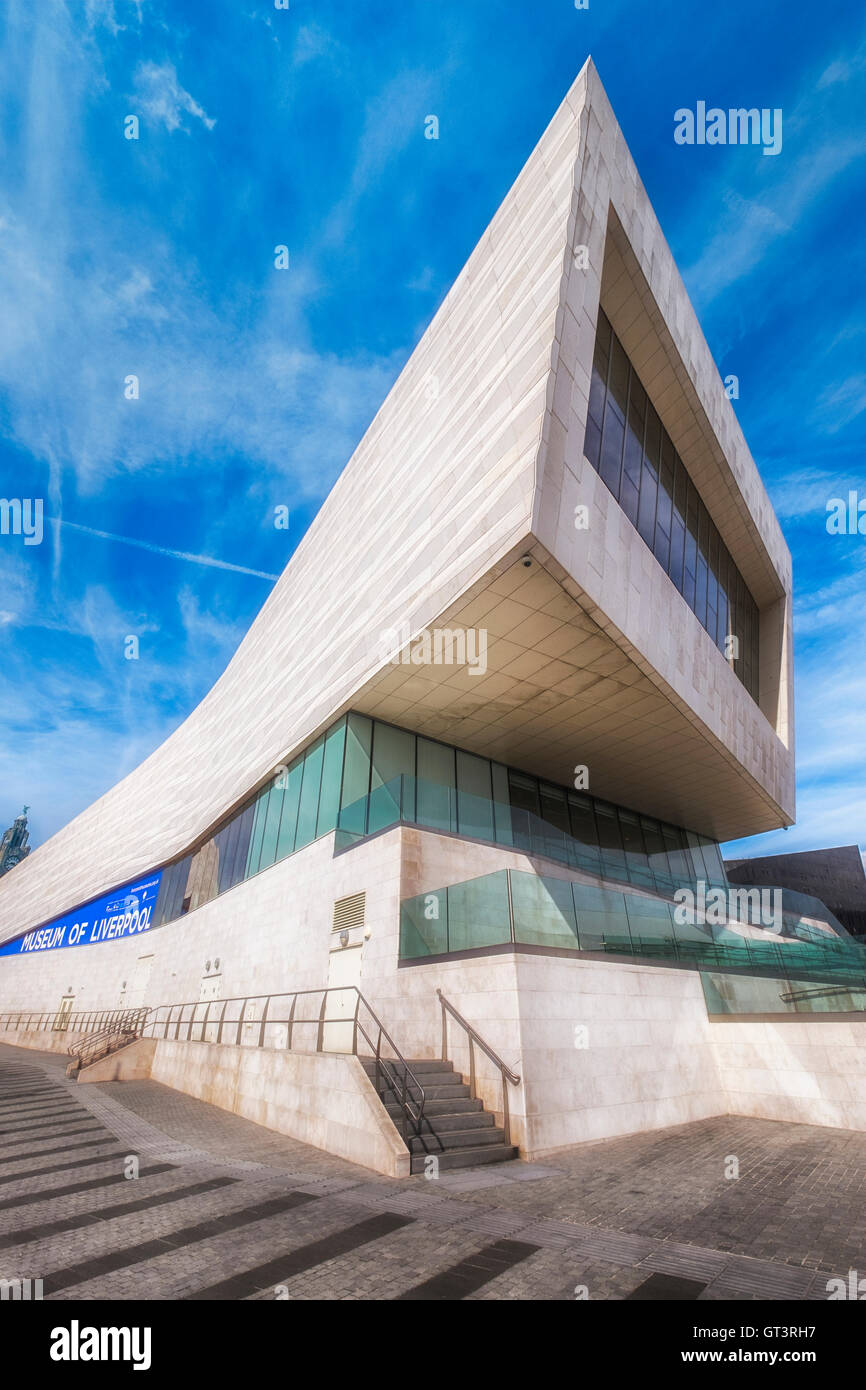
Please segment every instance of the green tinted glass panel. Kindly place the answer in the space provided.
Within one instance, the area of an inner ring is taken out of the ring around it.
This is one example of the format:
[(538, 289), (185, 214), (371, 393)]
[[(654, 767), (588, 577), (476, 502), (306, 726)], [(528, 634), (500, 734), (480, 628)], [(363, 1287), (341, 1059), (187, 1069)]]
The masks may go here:
[(576, 883), (572, 884), (580, 949), (598, 951), (603, 950), (631, 952), (631, 943), (624, 903), (624, 893)]
[(635, 951), (643, 951), (648, 946), (655, 948), (664, 944), (672, 954), (675, 934), (670, 905), (660, 899), (624, 894), (624, 903), (633, 944)]
[(251, 837), (246, 877), (258, 872), (261, 852), (262, 840), (264, 833), (268, 807), (268, 790), (266, 787), (258, 796), (255, 804), (253, 829)]
[(316, 834), (320, 836), (334, 829), (336, 825), (339, 807), (343, 761), (346, 733), (346, 721), (342, 720), (326, 734)]
[(420, 895), (403, 903), (401, 907), (401, 957), (411, 959), (448, 952), (448, 925), (447, 890), (443, 888), (436, 892)]
[(273, 864), (276, 858), (276, 850), (284, 797), (284, 790), (281, 786), (273, 785), (269, 788), (268, 803), (259, 867), (263, 869)]
[(315, 837), (319, 793), (324, 751), (324, 738), (320, 737), (307, 751), (304, 762), (295, 847), (299, 849), (310, 843)]
[(415, 736), (406, 731), (374, 720), (371, 789), (368, 823), (368, 830), (370, 834), (394, 824), (402, 818), (410, 822), (415, 820), (414, 797)]
[(602, 861), (605, 870), (617, 877), (625, 876), (626, 862), (621, 839), (616, 807), (607, 803), (595, 801), (596, 820)]
[(511, 874), (512, 899), (515, 941), (522, 943), (577, 949), (578, 941), (573, 899), (570, 881), (549, 877), (541, 877), (516, 871)]
[(455, 752), (453, 748), (419, 736), (417, 740), (417, 820), (419, 824), (443, 831), (457, 831)]
[(460, 834), (478, 838), (494, 840), (494, 829), (490, 764), (488, 760), (457, 750), (457, 788), (458, 826)]
[(448, 887), (448, 935), (450, 952), (509, 942), (511, 938), (507, 876), (506, 871), (502, 870), (493, 874)]
[(370, 777), (370, 757), (372, 737), (372, 722), (369, 718), (351, 713), (347, 720), (347, 727), (341, 800), (340, 826), (346, 829), (360, 833), (366, 832), (366, 800), (369, 791)]
[(298, 811), (303, 774), (304, 758), (298, 758), (284, 775), (286, 783), (283, 808), (277, 848), (277, 859), (281, 859), (294, 851)]
[(619, 824), (629, 877), (632, 882), (652, 886), (653, 881), (644, 847), (642, 832), (637, 814), (620, 808), (618, 812)]
[(578, 846), (577, 861), (582, 866), (588, 867), (596, 872), (600, 862), (598, 847), (598, 839), (592, 797), (578, 792), (568, 792), (571, 835)]
[(500, 764), (492, 763), (491, 767), (494, 807), (495, 837), (498, 843), (510, 845), (514, 843), (508, 784), (508, 771), (506, 767)]

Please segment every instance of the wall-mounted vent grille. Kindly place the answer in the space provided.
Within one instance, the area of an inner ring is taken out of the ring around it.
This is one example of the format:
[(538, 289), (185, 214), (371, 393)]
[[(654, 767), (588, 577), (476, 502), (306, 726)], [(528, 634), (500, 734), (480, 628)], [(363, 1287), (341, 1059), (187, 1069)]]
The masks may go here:
[(365, 916), (365, 891), (357, 894), (335, 901), (333, 915), (333, 931), (337, 932), (358, 927), (363, 927)]

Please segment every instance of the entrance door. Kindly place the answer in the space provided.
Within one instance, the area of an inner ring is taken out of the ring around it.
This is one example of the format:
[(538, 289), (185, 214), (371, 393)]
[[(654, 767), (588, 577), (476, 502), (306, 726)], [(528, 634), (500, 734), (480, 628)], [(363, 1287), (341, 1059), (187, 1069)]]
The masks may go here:
[(53, 1026), (53, 1031), (62, 1031), (66, 1029), (74, 1000), (74, 996), (64, 996), (61, 1000), (60, 1005)]
[(328, 991), (327, 1001), (323, 1034), (323, 1050), (331, 1052), (351, 1053), (353, 1049), (354, 1021), (357, 1002), (356, 990), (360, 987), (362, 946), (339, 948), (329, 954)]
[(132, 971), (126, 996), (126, 1007), (132, 1009), (144, 1007), (147, 1002), (147, 994), (154, 957), (152, 953), (138, 958)]

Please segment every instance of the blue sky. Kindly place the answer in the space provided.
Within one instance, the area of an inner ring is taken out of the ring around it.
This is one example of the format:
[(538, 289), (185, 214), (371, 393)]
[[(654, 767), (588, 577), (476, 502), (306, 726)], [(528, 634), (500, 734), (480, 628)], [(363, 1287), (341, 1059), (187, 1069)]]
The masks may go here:
[[(41, 547), (0, 536), (0, 828), (27, 802), (37, 845), (135, 766), (190, 712), (224, 667), (287, 560), (589, 52), (593, 55), (721, 371), (741, 380), (736, 409), (795, 556), (798, 826), (746, 842), (749, 854), (866, 841), (866, 672), (862, 658), (866, 537), (826, 534), (826, 499), (866, 488), (866, 294), (862, 258), (866, 171), (866, 23), (851, 4), (737, 0), (724, 6), (595, 0), (582, 12), (569, 1), (292, 0), (287, 13), (268, 0), (39, 0), (4, 0), (0, 14), (0, 497), (42, 497), (53, 522)], [(673, 143), (674, 110), (696, 104), (783, 108), (784, 149), (772, 158), (751, 147), (683, 147)], [(273, 247), (288, 244), (292, 269), (274, 271)], [(140, 115), (140, 140), (122, 138), (127, 113)], [(290, 530), (274, 529), (273, 507), (290, 507)], [(439, 116), (440, 140), (424, 140), (424, 117)], [(124, 399), (123, 379), (139, 376), (140, 400)], [(139, 636), (140, 660), (124, 659), (126, 635)]]

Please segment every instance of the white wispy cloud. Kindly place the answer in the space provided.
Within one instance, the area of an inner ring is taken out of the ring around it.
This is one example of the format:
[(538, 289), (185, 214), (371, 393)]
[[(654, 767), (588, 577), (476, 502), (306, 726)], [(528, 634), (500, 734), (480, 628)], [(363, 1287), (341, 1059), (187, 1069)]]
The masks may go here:
[(705, 305), (756, 269), (808, 217), (814, 216), (836, 182), (866, 157), (866, 140), (859, 101), (852, 103), (845, 85), (851, 75), (866, 63), (866, 39), (855, 53), (821, 61), (821, 73), (806, 73), (799, 97), (784, 110), (782, 154), (773, 159), (757, 159), (746, 176), (744, 158), (751, 152), (737, 147), (727, 152), (718, 183), (709, 187), (697, 215), (705, 224), (716, 229), (695, 263), (684, 272), (694, 296)]
[(106, 540), (141, 549), (171, 558), (268, 580), (274, 581), (280, 576), (211, 557), (164, 547), (142, 539), (122, 536), (59, 518), (47, 518), (47, 520), (71, 530)]
[(147, 61), (140, 63), (136, 71), (133, 98), (146, 118), (163, 125), (171, 132), (187, 129), (183, 117), (189, 116), (199, 121), (209, 130), (213, 129), (216, 122), (180, 83), (174, 64), (168, 61), (159, 62)]

